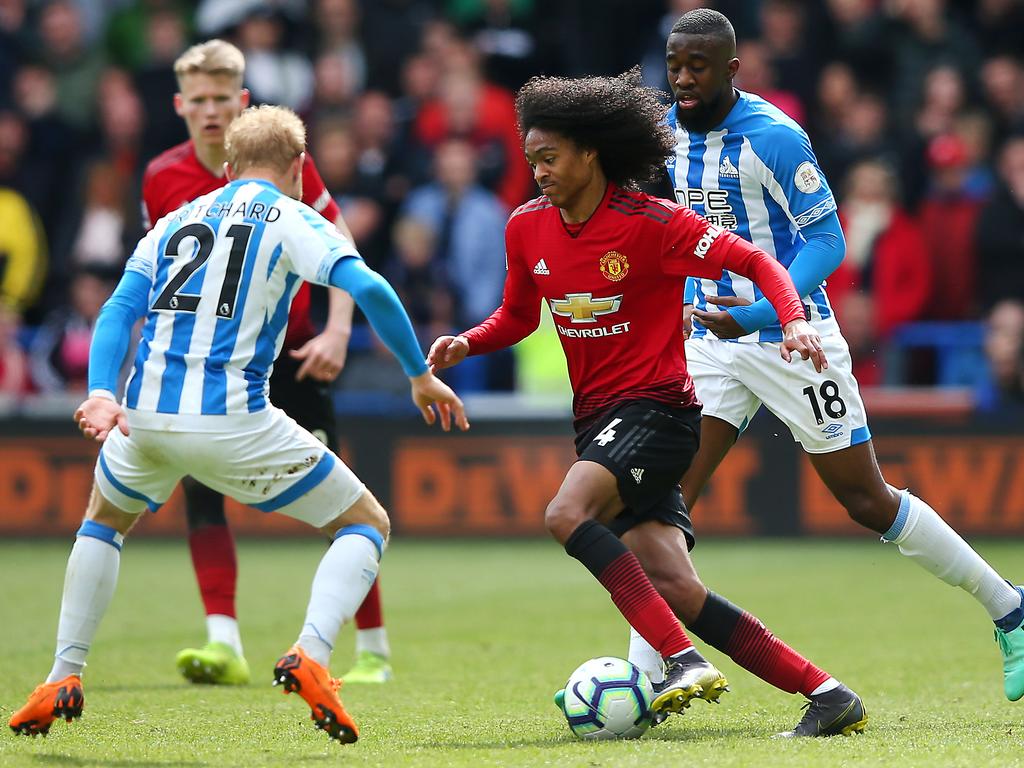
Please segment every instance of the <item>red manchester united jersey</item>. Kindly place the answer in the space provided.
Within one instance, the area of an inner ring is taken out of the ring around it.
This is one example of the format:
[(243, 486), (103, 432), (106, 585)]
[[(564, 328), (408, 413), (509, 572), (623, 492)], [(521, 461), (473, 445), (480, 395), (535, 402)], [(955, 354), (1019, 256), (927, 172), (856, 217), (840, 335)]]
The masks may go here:
[[(195, 198), (224, 186), (226, 179), (215, 175), (200, 162), (190, 140), (171, 148), (155, 158), (148, 164), (144, 175), (142, 191), (144, 223), (148, 231), (156, 221)], [(310, 297), (308, 284), (303, 283), (292, 302), (284, 346), (285, 350), (299, 347), (316, 333), (310, 317)], [(332, 223), (338, 218), (340, 211), (324, 184), (308, 152), (303, 167), (303, 202), (312, 207)]]
[(610, 184), (601, 203), (581, 229), (571, 232), (545, 196), (532, 200), (512, 213), (506, 229), (507, 276), (502, 306), (485, 322), (464, 334), (470, 342), (470, 354), (481, 354), (516, 343), (537, 328), (542, 300), (550, 310), (567, 359), (577, 422), (584, 421), (618, 402), (643, 398), (683, 407), (699, 406), (685, 363), (682, 327), (683, 290), (686, 276), (717, 278), (731, 264), (767, 284), (766, 296), (787, 299), (787, 321), (804, 315), (795, 289), (785, 293), (785, 278), (762, 264), (772, 260), (745, 241), (714, 226), (685, 207), (638, 192), (627, 191)]

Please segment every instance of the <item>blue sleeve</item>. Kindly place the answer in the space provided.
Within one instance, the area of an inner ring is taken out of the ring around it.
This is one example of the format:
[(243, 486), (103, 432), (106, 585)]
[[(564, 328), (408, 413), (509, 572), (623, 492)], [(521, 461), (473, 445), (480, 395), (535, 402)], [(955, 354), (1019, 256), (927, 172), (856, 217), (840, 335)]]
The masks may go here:
[(138, 271), (126, 270), (114, 292), (102, 307), (96, 322), (90, 346), (88, 373), (88, 391), (101, 389), (116, 393), (118, 377), (129, 344), (132, 325), (147, 313), (151, 280)]
[[(800, 229), (807, 242), (794, 258), (788, 270), (800, 297), (807, 296), (838, 268), (845, 255), (845, 242), (838, 215), (834, 212)], [(777, 321), (777, 314), (767, 298), (763, 298), (747, 306), (726, 309), (747, 333), (752, 333)]]
[(693, 304), (695, 300), (697, 280), (691, 277), (688, 277), (685, 283), (683, 304)]
[(332, 266), (329, 278), (330, 285), (348, 292), (367, 317), (373, 328), (399, 361), (406, 374), (411, 377), (419, 375), (427, 371), (423, 353), (416, 338), (411, 322), (398, 296), (386, 280), (368, 267), (362, 259), (357, 257), (343, 257)]

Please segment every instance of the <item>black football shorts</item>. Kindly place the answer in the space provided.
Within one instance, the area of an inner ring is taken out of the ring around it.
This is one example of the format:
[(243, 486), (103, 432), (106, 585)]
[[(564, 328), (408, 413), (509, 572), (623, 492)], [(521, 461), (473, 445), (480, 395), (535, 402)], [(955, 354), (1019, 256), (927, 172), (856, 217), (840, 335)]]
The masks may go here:
[(302, 361), (297, 361), (291, 358), (287, 349), (283, 349), (274, 366), (270, 381), (270, 399), (273, 405), (281, 409), (300, 425), (324, 443), (333, 453), (338, 454), (336, 419), (332, 400), (328, 386), (308, 376), (301, 381), (296, 381), (295, 377)]
[(620, 496), (626, 507), (608, 526), (618, 537), (642, 522), (655, 520), (678, 527), (683, 532), (690, 550), (695, 542), (691, 520), (682, 498), (679, 481), (692, 462), (699, 445), (701, 412), (699, 408), (676, 408), (651, 400), (636, 400), (615, 406), (577, 433), (575, 442), (577, 458), (601, 464), (617, 477)]

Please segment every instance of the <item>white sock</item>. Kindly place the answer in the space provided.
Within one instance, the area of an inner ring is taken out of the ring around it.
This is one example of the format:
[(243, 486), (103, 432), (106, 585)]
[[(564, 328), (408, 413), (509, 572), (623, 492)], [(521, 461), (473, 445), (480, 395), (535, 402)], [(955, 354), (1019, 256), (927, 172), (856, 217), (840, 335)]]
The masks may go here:
[(948, 584), (964, 589), (983, 605), (993, 620), (1003, 618), (1021, 606), (1021, 595), (995, 572), (927, 503), (904, 490), (901, 494), (901, 504), (894, 524), (882, 537), (883, 541), (896, 543), (902, 553)]
[(239, 656), (244, 656), (238, 623), (236, 618), (220, 614), (209, 614), (206, 618), (208, 637), (208, 642), (217, 642), (226, 644), (232, 647)]
[(377, 627), (369, 629), (357, 629), (356, 636), (356, 654), (367, 651), (389, 659), (391, 654), (387, 633), (385, 627)]
[(828, 692), (837, 688), (840, 686), (840, 682), (832, 677), (830, 677), (814, 689), (808, 696), (811, 697), (819, 695)]
[(644, 639), (637, 630), (631, 626), (628, 655), (628, 660), (646, 674), (652, 683), (657, 684), (664, 681), (664, 662), (659, 652)]
[[(327, 668), (336, 637), (344, 623), (352, 618), (364, 599), (377, 575), (381, 553), (377, 542), (358, 532), (345, 533), (356, 525), (341, 530), (322, 559), (313, 580), (311, 593), (304, 624), (297, 642), (316, 662)], [(364, 529), (368, 526), (357, 526)]]
[(80, 529), (68, 560), (58, 626), (55, 660), (46, 682), (61, 680), (69, 674), (81, 675), (86, 657), (100, 622), (108, 607), (117, 583), (122, 536), (112, 528), (92, 521), (85, 521)]

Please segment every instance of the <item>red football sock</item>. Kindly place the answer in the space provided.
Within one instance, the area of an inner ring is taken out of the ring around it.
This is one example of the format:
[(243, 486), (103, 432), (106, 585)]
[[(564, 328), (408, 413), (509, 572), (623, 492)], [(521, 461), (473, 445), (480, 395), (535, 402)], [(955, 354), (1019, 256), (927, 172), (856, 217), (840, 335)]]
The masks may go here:
[(383, 626), (382, 607), (379, 585), (380, 581), (379, 575), (374, 582), (355, 615), (355, 622), (357, 629), (363, 630), (379, 628)]
[(194, 569), (207, 616), (214, 614), (236, 617), (235, 599), (237, 576), (237, 563), (235, 547), (230, 529), (226, 526), (204, 526), (193, 531), (189, 536), (189, 543)]
[(692, 643), (668, 605), (654, 588), (639, 561), (607, 527), (591, 519), (580, 525), (569, 537), (565, 544), (566, 552), (584, 564), (609, 592), (614, 603), (629, 623), (665, 658), (692, 647)]
[(830, 676), (772, 634), (761, 621), (751, 614), (742, 610), (721, 596), (709, 591), (705, 604), (696, 620), (687, 626), (698, 637), (729, 656), (738, 664), (767, 682), (789, 693), (799, 692), (807, 696)]

